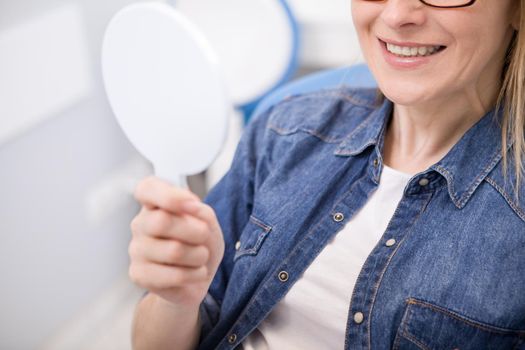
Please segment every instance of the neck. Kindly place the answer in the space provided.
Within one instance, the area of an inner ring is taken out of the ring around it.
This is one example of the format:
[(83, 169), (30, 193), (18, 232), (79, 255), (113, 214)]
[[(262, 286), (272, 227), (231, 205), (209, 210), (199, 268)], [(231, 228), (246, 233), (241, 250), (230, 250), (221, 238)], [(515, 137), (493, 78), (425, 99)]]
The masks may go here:
[[(465, 133), (469, 129), (486, 114), (495, 103), (497, 88), (491, 97), (480, 98), (480, 94), (462, 95), (457, 95), (454, 100), (449, 99), (435, 102), (429, 102), (415, 106), (394, 105), (392, 117), (387, 129), (384, 145), (383, 156), (385, 164), (397, 170), (413, 174), (423, 171), (443, 158)], [(483, 104), (482, 101), (491, 101)]]

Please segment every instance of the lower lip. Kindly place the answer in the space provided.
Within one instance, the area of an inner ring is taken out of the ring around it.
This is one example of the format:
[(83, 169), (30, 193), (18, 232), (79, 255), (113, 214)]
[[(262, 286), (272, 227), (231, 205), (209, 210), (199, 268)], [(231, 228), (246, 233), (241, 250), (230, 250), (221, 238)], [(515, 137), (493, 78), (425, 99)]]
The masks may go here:
[(443, 50), (427, 56), (403, 57), (394, 54), (390, 52), (386, 48), (386, 44), (380, 40), (378, 42), (386, 62), (395, 68), (402, 69), (413, 69), (429, 63), (435, 58), (440, 55)]

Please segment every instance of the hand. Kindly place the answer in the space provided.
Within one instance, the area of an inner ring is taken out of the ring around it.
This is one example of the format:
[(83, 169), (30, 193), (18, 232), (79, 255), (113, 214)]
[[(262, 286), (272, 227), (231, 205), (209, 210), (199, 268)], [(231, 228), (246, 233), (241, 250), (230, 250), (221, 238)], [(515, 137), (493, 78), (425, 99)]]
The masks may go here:
[(141, 211), (131, 222), (132, 239), (129, 246), (130, 265), (129, 276), (133, 282), (155, 294), (177, 307), (194, 308), (200, 304), (205, 296), (224, 254), (224, 242), (222, 232), (213, 209), (200, 201), (198, 197), (188, 190), (177, 188), (158, 178), (151, 176), (141, 181), (136, 188), (135, 197), (142, 205)]

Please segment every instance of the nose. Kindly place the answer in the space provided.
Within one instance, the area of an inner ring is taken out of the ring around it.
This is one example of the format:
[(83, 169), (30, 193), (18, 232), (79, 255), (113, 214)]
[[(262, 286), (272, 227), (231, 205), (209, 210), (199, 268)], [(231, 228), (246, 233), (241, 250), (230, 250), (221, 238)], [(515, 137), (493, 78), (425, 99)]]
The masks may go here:
[(416, 27), (421, 25), (426, 21), (425, 8), (427, 6), (418, 0), (389, 0), (384, 2), (384, 7), (380, 17), (390, 27), (394, 29)]

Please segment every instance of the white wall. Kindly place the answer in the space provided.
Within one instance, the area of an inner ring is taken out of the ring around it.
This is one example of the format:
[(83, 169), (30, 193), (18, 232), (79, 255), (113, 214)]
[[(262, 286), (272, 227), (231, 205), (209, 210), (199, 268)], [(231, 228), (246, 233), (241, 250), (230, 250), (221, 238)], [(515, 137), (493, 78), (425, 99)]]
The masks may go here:
[[(130, 159), (146, 165), (123, 136), (110, 112), (102, 88), (99, 65), (100, 46), (103, 30), (111, 15), (130, 0), (97, 1), (35, 0), (22, 1), (2, 0), (0, 4), (0, 36), (25, 22), (34, 20), (65, 6), (74, 6), (79, 12), (85, 36), (82, 40), (87, 55), (84, 75), (71, 79), (83, 79), (87, 82), (80, 95), (68, 96), (66, 87), (61, 100), (51, 108), (41, 107), (42, 116), (32, 111), (38, 124), (31, 127), (26, 125), (7, 140), (0, 144), (0, 274), (0, 349), (37, 349), (82, 308), (102, 293), (127, 271), (127, 246), (129, 239), (129, 222), (138, 209), (130, 196), (118, 202), (116, 206), (98, 211), (98, 216), (94, 217), (88, 206), (88, 199), (106, 177), (118, 171), (122, 165), (129, 166)], [(24, 109), (35, 100), (23, 95), (18, 101), (9, 101), (11, 105)], [(51, 64), (51, 72), (58, 81), (65, 70)], [(39, 55), (24, 58), (25, 64), (39, 64)], [(3, 126), (9, 122), (9, 116), (2, 115)], [(56, 82), (52, 77), (47, 83), (51, 89)], [(46, 81), (32, 80), (46, 88)], [(64, 79), (70, 87), (76, 82)], [(42, 79), (33, 75), (26, 79)], [(7, 96), (0, 94), (0, 103)], [(16, 118), (16, 107), (11, 118)]]
[(302, 68), (319, 69), (352, 65), (363, 61), (362, 55), (358, 43), (351, 16), (351, 0), (288, 0), (289, 4), (299, 21), (302, 39), (300, 57)]

